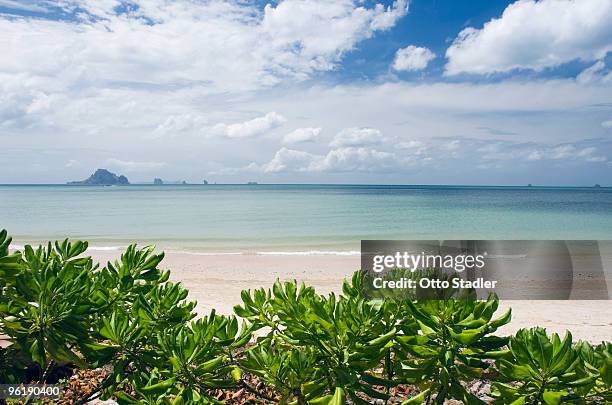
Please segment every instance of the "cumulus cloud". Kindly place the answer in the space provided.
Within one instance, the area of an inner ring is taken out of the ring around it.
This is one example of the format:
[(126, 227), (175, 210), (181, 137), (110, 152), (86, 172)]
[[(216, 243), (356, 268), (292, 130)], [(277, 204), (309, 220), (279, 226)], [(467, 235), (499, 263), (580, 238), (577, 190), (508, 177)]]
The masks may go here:
[(330, 144), (331, 147), (353, 147), (377, 144), (383, 141), (383, 136), (380, 130), (373, 128), (358, 128), (354, 127), (352, 128), (346, 128), (340, 131), (334, 138)]
[(176, 115), (169, 115), (162, 123), (157, 126), (153, 132), (153, 136), (158, 136), (175, 135), (175, 134), (187, 132), (195, 130), (201, 130), (206, 125), (208, 121), (206, 118), (196, 114), (180, 114)]
[(287, 121), (283, 116), (275, 112), (270, 112), (265, 115), (243, 122), (231, 124), (220, 123), (213, 126), (213, 132), (218, 133), (229, 138), (246, 138), (253, 137), (264, 134), (266, 132), (278, 127)]
[(368, 172), (381, 171), (392, 168), (397, 166), (399, 162), (398, 158), (392, 153), (377, 150), (365, 147), (343, 147), (332, 149), (325, 155), (319, 155), (297, 150), (289, 149), (282, 147), (274, 156), (272, 160), (260, 166), (253, 164), (246, 167), (250, 169), (257, 167), (262, 171), (266, 173), (291, 172), (308, 172), (312, 173), (323, 172)]
[(356, 171), (363, 172), (384, 171), (396, 167), (399, 162), (397, 156), (392, 153), (365, 147), (340, 147), (342, 148), (333, 149), (328, 153), (322, 161), (318, 162), (314, 167), (317, 171), (324, 171), (347, 172)]
[[(15, 74), (22, 72), (39, 80), (62, 77), (73, 85), (90, 87), (111, 83), (134, 83), (176, 86), (201, 86), (218, 91), (240, 91), (262, 88), (287, 80), (305, 80), (316, 72), (334, 69), (345, 53), (355, 47), (357, 43), (393, 26), (407, 11), (407, 0), (398, 0), (389, 8), (376, 3), (369, 7), (358, 0), (327, 1), (323, 0), (287, 0), (268, 5), (262, 10), (250, 2), (214, 0), (198, 2), (187, 0), (133, 0), (128, 3), (114, 1), (66, 0), (53, 5), (61, 13), (71, 15), (75, 19), (28, 18), (0, 16), (0, 30), (4, 38), (20, 38), (14, 41), (3, 41), (0, 47), (3, 57), (0, 61), (0, 72)], [(41, 1), (22, 4), (20, 8), (44, 8), (49, 2)], [(118, 8), (122, 3), (128, 11)]]
[[(310, 171), (322, 157), (302, 151), (290, 149), (283, 147), (275, 153), (275, 155), (271, 161), (261, 166), (262, 170), (267, 173), (272, 173), (286, 171)], [(256, 165), (248, 167), (256, 167)]]
[(612, 48), (612, 3), (608, 0), (522, 0), (509, 5), (504, 11), (501, 17), (490, 20), (480, 29), (469, 27), (461, 31), (447, 51), (446, 74), (472, 73), (481, 74), (510, 71), (514, 69), (531, 69), (538, 71), (574, 60), (591, 61), (603, 59)]
[(427, 48), (423, 47), (417, 47), (412, 45), (405, 48), (399, 49), (396, 53), (392, 68), (397, 71), (413, 71), (425, 69), (430, 61), (435, 58), (435, 54)]
[(285, 135), (283, 139), (283, 144), (293, 144), (305, 142), (314, 141), (318, 137), (321, 132), (322, 128), (309, 127), (304, 128), (299, 128)]
[(106, 161), (108, 165), (124, 170), (131, 171), (147, 171), (164, 167), (167, 164), (163, 162), (133, 161), (127, 161), (114, 158), (110, 158)]
[(332, 69), (344, 53), (352, 49), (358, 41), (372, 36), (376, 31), (390, 29), (407, 11), (407, 0), (396, 1), (389, 8), (377, 3), (373, 8), (365, 8), (362, 1), (345, 0), (339, 1), (316, 0), (312, 1), (298, 0), (284, 0), (274, 7), (270, 4), (266, 5), (261, 23), (261, 32), (266, 34), (267, 46), (272, 49), (276, 59), (273, 69), (280, 73), (302, 78), (314, 71)]
[(329, 173), (360, 172), (383, 173), (390, 170), (402, 173), (418, 167), (429, 167), (433, 164), (444, 167), (454, 163), (470, 161), (471, 167), (484, 169), (494, 167), (499, 169), (520, 164), (535, 164), (539, 162), (576, 162), (586, 164), (608, 163), (608, 157), (596, 146), (592, 146), (587, 142), (556, 144), (549, 144), (529, 142), (525, 143), (517, 142), (466, 138), (462, 139), (442, 138), (433, 138), (426, 141), (411, 140), (399, 142), (387, 148), (344, 146), (332, 148), (324, 154), (316, 154), (284, 147), (277, 151), (270, 161), (261, 165), (252, 163), (241, 170), (246, 171), (256, 171), (266, 173)]
[[(123, 158), (124, 167), (165, 162), (163, 177), (201, 179), (199, 173), (219, 172), (218, 181), (249, 181), (254, 174), (270, 173), (270, 178), (286, 181), (387, 181), (393, 173), (402, 173), (399, 181), (407, 181), (407, 169), (432, 164), (454, 168), (438, 180), (424, 171), (419, 174), (421, 181), (464, 181), (462, 169), (489, 162), (505, 165), (510, 180), (520, 165), (537, 165), (553, 179), (560, 176), (558, 168), (568, 160), (582, 168), (563, 174), (568, 184), (585, 175), (604, 176), (596, 161), (612, 154), (612, 145), (581, 144), (581, 136), (609, 139), (606, 124), (612, 78), (604, 60), (594, 60), (579, 79), (565, 79), (524, 76), (522, 80), (475, 80), (467, 76), (454, 80), (415, 82), (392, 80), (357, 81), (339, 71), (342, 81), (318, 74), (338, 68), (347, 53), (358, 48), (361, 41), (393, 26), (406, 12), (405, 1), (389, 7), (362, 0), (314, 1), (285, 0), (263, 3), (242, 1), (138, 0), (127, 2), (90, 0), (28, 1), (49, 8), (48, 18), (0, 14), (0, 139), (0, 182), (23, 182), (73, 178), (65, 164), (76, 155), (82, 168), (105, 161), (110, 156)], [(474, 150), (486, 144), (466, 139), (501, 134), (497, 128), (514, 133), (510, 143), (491, 148), (474, 159)], [(383, 166), (378, 176), (352, 175), (345, 168), (374, 172)], [(566, 143), (576, 146), (574, 151), (552, 150)], [(302, 149), (299, 145), (312, 135), (315, 141)], [(489, 181), (487, 174), (470, 178), (477, 182)], [(292, 120), (283, 129), (280, 114)], [(320, 174), (334, 171), (344, 173), (336, 177)], [(279, 153), (278, 139), (282, 139), (286, 150)], [(538, 41), (534, 46), (538, 55), (544, 50)], [(257, 137), (272, 130), (274, 137)], [(182, 134), (171, 142), (162, 138)], [(220, 136), (186, 136), (201, 133), (214, 135)], [(302, 174), (282, 177), (283, 172)], [(319, 127), (327, 132), (314, 135)], [(527, 51), (533, 45), (524, 41)], [(595, 48), (588, 43), (585, 52)]]
[(0, 7), (5, 7), (10, 9), (14, 9), (33, 12), (39, 12), (43, 13), (48, 12), (48, 9), (42, 5), (39, 5), (34, 2), (27, 1), (7, 0), (0, 0)]

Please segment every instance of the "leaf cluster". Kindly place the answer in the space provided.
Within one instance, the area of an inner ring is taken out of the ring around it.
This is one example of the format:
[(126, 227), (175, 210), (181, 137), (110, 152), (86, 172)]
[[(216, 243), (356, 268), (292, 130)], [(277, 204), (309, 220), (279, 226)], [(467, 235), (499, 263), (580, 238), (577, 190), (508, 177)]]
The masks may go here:
[[(61, 367), (94, 368), (104, 366), (111, 372), (80, 404), (95, 397), (104, 399), (112, 397), (122, 404), (193, 404), (220, 403), (214, 392), (247, 390), (264, 401), (285, 404), (368, 404), (376, 401), (397, 402), (399, 387), (413, 387), (411, 397), (402, 397), (405, 403), (442, 404), (450, 398), (472, 405), (485, 402), (468, 388), (473, 380), (490, 380), (495, 404), (612, 403), (612, 344), (607, 341), (595, 347), (587, 342), (573, 342), (569, 332), (563, 339), (540, 328), (524, 329), (509, 337), (498, 336), (498, 329), (511, 321), (510, 310), (497, 317), (498, 299), (477, 300), (471, 292), (441, 291), (435, 298), (419, 296), (370, 296), (365, 292), (366, 276), (360, 271), (342, 285), (342, 294), (322, 295), (303, 283), (277, 281), (271, 288), (242, 291), (242, 303), (234, 308), (235, 316), (211, 314), (196, 319), (195, 302), (188, 300), (188, 292), (181, 284), (170, 281), (170, 272), (160, 268), (164, 255), (155, 253), (153, 247), (129, 246), (119, 259), (100, 268), (85, 254), (88, 243), (63, 241), (9, 253), (10, 237), (0, 231), (0, 334), (8, 338), (9, 346), (0, 349), (0, 383), (49, 382)], [(256, 380), (275, 393), (272, 398), (251, 384)]]

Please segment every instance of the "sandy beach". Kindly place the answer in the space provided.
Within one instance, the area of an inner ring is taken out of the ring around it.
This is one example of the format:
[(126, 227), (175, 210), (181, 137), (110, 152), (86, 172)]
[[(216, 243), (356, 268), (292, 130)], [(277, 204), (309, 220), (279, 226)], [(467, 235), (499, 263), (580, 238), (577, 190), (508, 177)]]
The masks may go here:
[[(214, 308), (220, 313), (231, 314), (233, 306), (241, 302), (240, 293), (243, 289), (270, 288), (276, 279), (303, 281), (315, 287), (319, 293), (340, 292), (343, 279), (350, 276), (354, 270), (359, 269), (359, 256), (314, 255), (308, 256), (257, 255), (253, 254), (227, 255), (208, 255), (185, 253), (167, 252), (161, 267), (172, 271), (171, 280), (182, 282), (190, 291), (190, 298), (198, 302), (196, 309), (199, 314), (205, 314)], [(523, 327), (542, 326), (553, 332), (563, 333), (567, 330), (571, 331), (575, 340), (582, 339), (597, 343), (603, 340), (612, 340), (612, 300), (598, 301), (515, 301), (502, 302), (499, 314), (510, 306), (513, 311), (513, 321), (499, 332), (510, 334)], [(102, 252), (97, 251), (90, 254), (103, 265), (109, 260), (115, 260), (121, 252), (115, 251)]]

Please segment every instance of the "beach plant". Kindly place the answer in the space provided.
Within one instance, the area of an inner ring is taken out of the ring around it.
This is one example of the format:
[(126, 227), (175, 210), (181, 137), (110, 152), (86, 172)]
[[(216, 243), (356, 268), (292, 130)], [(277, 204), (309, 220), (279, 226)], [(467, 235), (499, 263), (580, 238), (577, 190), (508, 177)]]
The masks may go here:
[(240, 328), (236, 318), (216, 315), (214, 311), (208, 316), (195, 320), (194, 308), (197, 303), (187, 300), (188, 292), (181, 284), (167, 281), (169, 273), (157, 270), (161, 258), (148, 248), (139, 250), (134, 247), (115, 264), (102, 271), (103, 284), (122, 278), (124, 283), (105, 292), (106, 297), (123, 297), (112, 301), (118, 305), (106, 306), (111, 312), (110, 316), (100, 316), (100, 342), (95, 347), (99, 356), (96, 364), (111, 364), (112, 372), (100, 386), (101, 398), (113, 396), (123, 403), (134, 403), (141, 401), (152, 403), (193, 403), (213, 401), (209, 393), (214, 388), (231, 388), (236, 386), (240, 379), (235, 372), (239, 369), (233, 364), (233, 350), (249, 341), (251, 332), (247, 327)]
[(589, 383), (575, 389), (586, 402), (605, 401), (612, 404), (612, 343), (608, 342), (603, 342), (595, 347), (587, 341), (580, 341), (575, 345), (575, 349), (582, 360), (586, 371), (590, 375), (596, 377)]
[(572, 345), (572, 335), (568, 331), (562, 340), (556, 333), (549, 336), (544, 328), (537, 327), (528, 329), (521, 329), (509, 340), (509, 357), (497, 360), (497, 367), (500, 373), (499, 380), (493, 383), (493, 393), (498, 399), (495, 403), (506, 404), (544, 404), (553, 405), (572, 402), (578, 402), (582, 399), (579, 393), (583, 387), (590, 387), (597, 378), (594, 374), (586, 372), (578, 352)]
[(96, 273), (96, 277), (101, 286), (94, 299), (103, 306), (102, 315), (109, 313), (114, 309), (119, 309), (129, 312), (131, 308), (140, 297), (145, 296), (152, 290), (165, 283), (169, 278), (171, 272), (159, 270), (158, 266), (164, 258), (164, 253), (155, 254), (153, 245), (140, 248), (133, 244), (126, 248), (125, 252), (121, 254), (120, 258), (113, 263), (109, 262), (106, 266)]
[[(397, 330), (386, 331), (382, 322), (383, 314), (381, 308), (369, 303), (361, 297), (338, 297), (333, 293), (326, 296), (317, 295), (312, 287), (299, 286), (295, 281), (282, 283), (277, 281), (271, 291), (257, 290), (253, 294), (243, 293), (243, 305), (235, 307), (235, 312), (259, 327), (268, 327), (271, 333), (258, 340), (256, 346), (251, 349), (243, 366), (256, 375), (270, 375), (268, 382), (273, 384), (284, 394), (286, 403), (292, 400), (304, 403), (327, 403), (347, 397), (357, 403), (366, 403), (360, 394), (373, 398), (387, 399), (388, 395), (374, 387), (394, 384), (375, 375), (370, 371), (379, 366), (386, 353), (386, 347), (391, 344)], [(276, 385), (281, 364), (290, 364), (295, 371), (290, 386)], [(276, 353), (302, 351), (303, 356), (282, 355), (276, 360), (270, 361), (271, 356), (280, 356)]]
[(70, 243), (66, 240), (61, 243), (49, 244), (45, 247), (34, 249), (30, 246), (25, 246), (24, 251), (17, 254), (20, 259), (12, 264), (18, 264), (19, 270), (8, 277), (3, 277), (4, 283), (10, 285), (4, 288), (6, 293), (3, 306), (2, 333), (8, 335), (12, 343), (12, 349), (18, 350), (29, 361), (37, 364), (41, 370), (40, 381), (44, 382), (46, 377), (56, 364), (71, 363), (81, 367), (86, 367), (87, 345), (93, 342), (90, 333), (92, 327), (90, 315), (96, 311), (97, 305), (91, 298), (95, 294), (96, 286), (90, 275), (95, 266), (91, 259), (77, 257), (87, 249), (87, 243), (81, 242)]
[(507, 339), (493, 335), (496, 330), (510, 321), (511, 315), (510, 310), (497, 319), (492, 318), (498, 307), (498, 299), (491, 295), (486, 301), (466, 300), (448, 300), (406, 301), (411, 315), (415, 318), (418, 325), (418, 334), (403, 334), (395, 336), (403, 355), (402, 367), (398, 372), (398, 376), (406, 382), (414, 384), (420, 388), (421, 392), (406, 403), (419, 403), (423, 402), (441, 404), (448, 398), (453, 398), (470, 404), (483, 402), (466, 389), (464, 384), (470, 380), (482, 378), (491, 365), (487, 360), (507, 355), (509, 351), (504, 349)]
[(362, 404), (398, 401), (397, 393), (416, 385), (418, 392), (403, 403), (442, 403), (450, 397), (471, 405), (483, 402), (466, 388), (471, 381), (479, 379), (493, 380), (492, 394), (500, 404), (612, 403), (612, 343), (606, 342), (596, 346), (582, 341), (573, 346), (569, 332), (563, 340), (557, 335), (548, 336), (543, 328), (523, 329), (510, 338), (496, 336), (497, 329), (510, 321), (510, 310), (497, 319), (493, 317), (500, 304), (494, 295), (478, 301), (470, 291), (438, 291), (433, 295), (372, 295), (364, 286), (369, 282), (363, 272), (357, 272), (342, 287), (342, 295), (321, 295), (304, 283), (276, 281), (272, 288), (242, 292), (242, 304), (234, 308), (236, 316), (217, 315), (214, 310), (207, 316), (196, 318), (196, 303), (188, 299), (188, 290), (180, 283), (170, 282), (170, 272), (159, 268), (164, 256), (150, 247), (129, 246), (119, 259), (100, 268), (85, 254), (88, 243), (63, 241), (35, 248), (28, 246), (9, 255), (10, 236), (0, 230), (0, 333), (9, 345), (0, 349), (0, 383), (44, 382), (54, 378), (54, 370), (103, 367), (108, 375), (75, 403), (82, 404), (94, 398), (112, 398), (121, 404), (174, 404), (217, 403), (244, 390), (265, 402), (287, 404)]
[[(239, 330), (236, 318), (215, 315), (213, 311), (210, 315), (193, 322), (187, 326), (179, 326), (158, 336), (160, 345), (159, 357), (153, 361), (157, 365), (153, 369), (157, 375), (157, 380), (143, 379), (137, 371), (128, 381), (139, 395), (138, 400), (149, 397), (155, 403), (163, 403), (167, 399), (173, 404), (210, 403), (218, 402), (211, 394), (213, 389), (234, 389), (241, 383), (241, 371), (233, 362), (233, 349), (238, 348), (250, 339), (250, 331), (246, 328)], [(117, 391), (114, 396), (127, 398), (124, 391)]]
[(316, 353), (311, 347), (303, 350), (278, 350), (272, 345), (261, 343), (246, 351), (244, 358), (240, 361), (241, 366), (265, 383), (274, 387), (279, 396), (279, 403), (284, 404), (291, 402), (294, 398), (298, 403), (304, 404), (310, 396), (319, 394), (325, 390), (323, 382), (324, 377), (322, 371), (316, 367)]
[[(17, 276), (21, 271), (22, 267), (20, 255), (16, 253), (9, 255), (9, 247), (12, 240), (8, 235), (5, 229), (0, 231), (0, 335), (6, 335), (8, 327), (13, 319), (10, 313), (17, 311), (16, 306), (20, 307), (25, 304), (22, 300), (10, 299), (16, 296), (14, 289), (14, 284)], [(24, 371), (25, 367), (19, 360), (19, 352), (12, 347), (6, 348), (0, 347), (0, 383), (13, 383), (21, 381), (25, 376)]]

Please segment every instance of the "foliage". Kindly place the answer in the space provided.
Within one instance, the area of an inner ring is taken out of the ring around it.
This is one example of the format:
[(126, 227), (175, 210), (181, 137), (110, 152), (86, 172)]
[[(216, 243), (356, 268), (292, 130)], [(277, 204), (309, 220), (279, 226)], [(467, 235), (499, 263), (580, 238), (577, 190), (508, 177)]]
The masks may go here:
[[(30, 246), (9, 255), (10, 238), (5, 231), (0, 232), (0, 334), (8, 337), (9, 347), (0, 348), (0, 383), (46, 382), (56, 369), (66, 366), (88, 368), (106, 366), (113, 372), (79, 404), (95, 397), (116, 399), (120, 403), (171, 404), (217, 403), (216, 390), (246, 390), (269, 402), (308, 404), (370, 403), (390, 400), (397, 386), (409, 384), (419, 391), (404, 403), (441, 403), (451, 397), (469, 404), (483, 402), (465, 388), (471, 380), (492, 378), (498, 403), (610, 403), (612, 382), (612, 344), (605, 342), (595, 347), (584, 341), (574, 345), (569, 334), (562, 340), (540, 328), (522, 330), (510, 338), (495, 336), (497, 329), (510, 321), (510, 311), (495, 320), (498, 299), (476, 300), (469, 291), (439, 291), (433, 300), (421, 295), (383, 295), (372, 298), (363, 286), (369, 282), (360, 271), (341, 287), (343, 294), (320, 295), (312, 288), (296, 282), (276, 282), (272, 288), (242, 292), (242, 304), (235, 307), (236, 316), (209, 315), (196, 319), (194, 302), (188, 300), (188, 291), (179, 283), (170, 282), (170, 272), (160, 268), (164, 255), (155, 253), (153, 247), (129, 246), (118, 260), (101, 268), (85, 255), (88, 243), (63, 241), (34, 249)], [(273, 390), (274, 399), (252, 385), (257, 380)]]
[(436, 402), (442, 404), (446, 398), (453, 398), (469, 403), (483, 403), (479, 399), (465, 389), (462, 383), (472, 379), (481, 378), (490, 365), (486, 360), (502, 356), (508, 352), (502, 349), (507, 343), (506, 339), (490, 335), (511, 320), (510, 310), (494, 321), (493, 316), (498, 306), (498, 300), (492, 296), (486, 301), (462, 300), (438, 300), (422, 301), (417, 304), (408, 302), (410, 312), (417, 322), (419, 333), (404, 335), (396, 338), (404, 355), (403, 368), (399, 371), (406, 380), (419, 386), (428, 402), (434, 393)]
[(299, 402), (328, 403), (344, 396), (350, 396), (355, 403), (361, 401), (357, 394), (361, 392), (373, 398), (387, 398), (388, 395), (375, 389), (372, 385), (384, 385), (393, 383), (374, 376), (368, 371), (378, 366), (385, 355), (387, 345), (391, 345), (396, 329), (387, 330), (382, 322), (383, 312), (381, 308), (371, 304), (360, 297), (338, 297), (333, 293), (326, 297), (316, 294), (313, 288), (291, 282), (284, 283), (276, 282), (272, 291), (256, 290), (253, 294), (242, 292), (243, 305), (235, 308), (237, 314), (248, 319), (258, 328), (269, 327), (271, 332), (266, 336), (259, 338), (255, 346), (249, 350), (243, 365), (272, 384), (281, 393), (282, 403), (295, 400)]
[(612, 404), (612, 343), (608, 342), (604, 342), (594, 347), (590, 343), (583, 341), (579, 341), (575, 348), (583, 362), (587, 373), (596, 377), (589, 383), (576, 389), (586, 399), (600, 398)]
[(495, 393), (500, 398), (499, 403), (525, 404), (542, 403), (552, 405), (579, 398), (576, 389), (591, 384), (596, 377), (585, 372), (581, 358), (572, 346), (572, 336), (568, 331), (562, 340), (557, 333), (549, 337), (544, 329), (539, 328), (521, 329), (509, 341), (510, 356), (506, 359), (499, 359), (498, 364), (502, 382), (494, 383)]
[(87, 247), (87, 243), (77, 242), (72, 244), (65, 241), (61, 243), (49, 244), (46, 248), (40, 247), (35, 250), (31, 246), (26, 246), (11, 276), (4, 280), (7, 292), (3, 312), (2, 332), (11, 338), (15, 347), (30, 361), (37, 363), (44, 371), (55, 362), (71, 362), (81, 367), (86, 367), (87, 345), (92, 342), (89, 331), (92, 327), (90, 315), (96, 311), (97, 305), (91, 299), (96, 287), (89, 275), (93, 269), (93, 263), (90, 258), (77, 258)]

